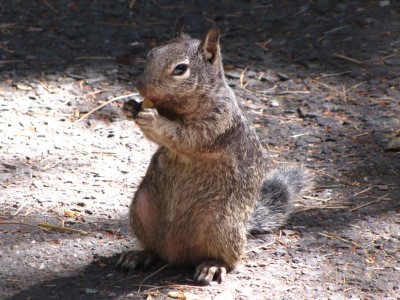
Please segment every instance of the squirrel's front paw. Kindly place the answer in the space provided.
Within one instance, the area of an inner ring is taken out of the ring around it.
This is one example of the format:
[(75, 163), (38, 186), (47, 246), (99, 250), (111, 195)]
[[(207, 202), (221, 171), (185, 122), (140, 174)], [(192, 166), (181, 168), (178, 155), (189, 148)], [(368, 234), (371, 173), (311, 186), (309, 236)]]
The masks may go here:
[(131, 99), (123, 104), (123, 108), (122, 109), (124, 114), (128, 120), (132, 120), (135, 119), (140, 111), (141, 106), (140, 103), (135, 100)]
[(140, 113), (136, 116), (135, 120), (136, 122), (141, 128), (146, 127), (153, 127), (155, 124), (155, 122), (159, 116), (158, 112), (156, 109), (152, 108), (144, 108), (144, 109), (140, 111)]

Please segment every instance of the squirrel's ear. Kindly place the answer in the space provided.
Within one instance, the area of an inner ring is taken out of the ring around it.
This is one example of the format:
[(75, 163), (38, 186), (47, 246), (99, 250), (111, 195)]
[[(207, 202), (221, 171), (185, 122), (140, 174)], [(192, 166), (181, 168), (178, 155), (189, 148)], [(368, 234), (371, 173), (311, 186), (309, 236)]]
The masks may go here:
[(177, 38), (182, 36), (183, 34), (185, 20), (183, 16), (180, 16), (177, 20), (175, 26), (174, 33), (174, 37)]
[(202, 50), (205, 55), (206, 59), (212, 64), (220, 58), (220, 51), (219, 38), (220, 34), (218, 29), (216, 28), (211, 28), (207, 33), (203, 39), (201, 43), (201, 46)]

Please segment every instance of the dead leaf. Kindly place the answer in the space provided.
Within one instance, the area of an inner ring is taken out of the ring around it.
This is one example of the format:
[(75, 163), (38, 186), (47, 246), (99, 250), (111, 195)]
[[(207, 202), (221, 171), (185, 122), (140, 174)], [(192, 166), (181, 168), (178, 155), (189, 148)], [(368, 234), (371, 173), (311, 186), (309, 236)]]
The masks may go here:
[(107, 268), (108, 266), (108, 264), (101, 262), (99, 262), (98, 265), (100, 268)]
[(70, 210), (71, 209), (65, 209), (64, 211), (64, 215), (68, 217), (75, 218), (81, 217), (82, 215), (82, 213)]
[(147, 297), (146, 296), (146, 300), (152, 300), (156, 298), (154, 297), (156, 297), (160, 294), (158, 290), (154, 292), (150, 292), (146, 293)]
[(389, 189), (390, 188), (386, 185), (378, 185), (376, 186), (379, 190), (384, 191), (388, 191)]
[(146, 298), (146, 300), (153, 300), (154, 299), (152, 295), (150, 294), (148, 294)]
[(168, 297), (176, 299), (193, 300), (199, 300), (202, 299), (198, 296), (188, 292), (172, 291), (167, 294)]
[(400, 136), (396, 136), (398, 137), (393, 138), (388, 144), (386, 147), (386, 150), (396, 150), (394, 151), (400, 150)]
[(17, 83), (16, 86), (19, 90), (26, 91), (31, 91), (32, 89), (32, 87), (19, 83)]

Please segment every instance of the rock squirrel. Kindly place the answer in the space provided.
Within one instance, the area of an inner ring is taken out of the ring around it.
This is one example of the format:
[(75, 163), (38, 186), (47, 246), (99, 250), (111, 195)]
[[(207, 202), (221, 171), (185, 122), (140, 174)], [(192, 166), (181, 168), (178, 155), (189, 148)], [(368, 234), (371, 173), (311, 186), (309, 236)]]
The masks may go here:
[(127, 101), (122, 109), (129, 119), (134, 119), (147, 138), (160, 146), (152, 157), (146, 173), (130, 205), (130, 224), (144, 251), (123, 253), (117, 263), (118, 268), (129, 270), (150, 265), (157, 257), (173, 265), (197, 265), (193, 281), (205, 286), (213, 280), (222, 281), (228, 272), (234, 268), (243, 253), (247, 234), (267, 232), (283, 224), (292, 210), (294, 200), (310, 185), (310, 177), (307, 171), (297, 168), (281, 168), (268, 173), (262, 146), (251, 123), (240, 108), (234, 94), (225, 79), (219, 41), (220, 33), (215, 27), (209, 30), (202, 41), (192, 38), (183, 32), (183, 20), (179, 19), (176, 25), (174, 37), (166, 43), (151, 50), (148, 55), (145, 69), (137, 83), (137, 90), (149, 105), (140, 105), (134, 100)]

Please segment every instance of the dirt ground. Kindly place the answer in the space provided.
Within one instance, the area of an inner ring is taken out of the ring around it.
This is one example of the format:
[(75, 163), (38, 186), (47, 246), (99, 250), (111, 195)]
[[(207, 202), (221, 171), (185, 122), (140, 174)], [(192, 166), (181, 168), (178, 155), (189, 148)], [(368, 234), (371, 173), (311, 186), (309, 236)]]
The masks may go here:
[[(35, 1), (9, 0), (0, 3), (0, 299), (200, 299), (400, 299), (400, 151), (384, 151), (388, 143), (400, 130), (400, 1), (384, 1), (305, 1), (161, 1), (49, 0)], [(272, 234), (251, 237), (241, 264), (222, 283), (204, 287), (195, 286), (192, 281), (193, 269), (176, 269), (161, 263), (146, 271), (127, 274), (113, 269), (120, 252), (139, 247), (127, 224), (128, 205), (155, 148), (142, 135), (134, 123), (124, 120), (121, 111), (121, 101), (113, 101), (81, 121), (75, 122), (96, 107), (117, 96), (132, 94), (136, 98), (135, 81), (144, 66), (145, 54), (154, 46), (170, 37), (176, 17), (186, 15), (188, 33), (199, 38), (212, 26), (218, 26), (223, 34), (221, 39), (226, 75), (244, 109), (252, 119), (273, 165), (301, 162), (314, 173), (317, 179), (316, 188), (298, 203), (295, 213), (286, 226)], [(43, 223), (81, 230), (87, 233), (56, 231), (39, 227)]]

